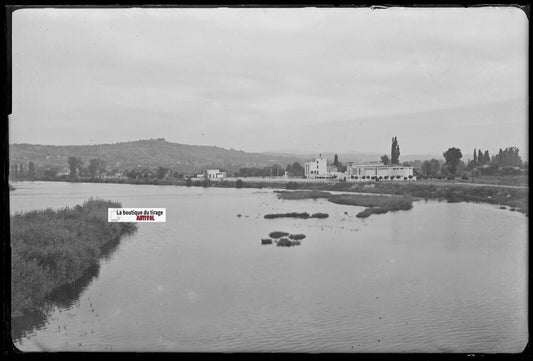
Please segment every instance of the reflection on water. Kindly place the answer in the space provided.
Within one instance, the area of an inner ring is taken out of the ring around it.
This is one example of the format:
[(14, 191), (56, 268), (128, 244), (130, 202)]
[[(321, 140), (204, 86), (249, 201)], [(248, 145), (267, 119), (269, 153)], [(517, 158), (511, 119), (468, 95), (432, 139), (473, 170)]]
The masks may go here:
[[(35, 329), (41, 329), (45, 326), (48, 316), (52, 313), (54, 309), (67, 309), (75, 305), (81, 295), (93, 280), (98, 277), (99, 273), (100, 265), (95, 265), (88, 269), (82, 277), (71, 283), (62, 286), (53, 291), (46, 299), (43, 309), (26, 313), (11, 320), (12, 324), (12, 336), (15, 341), (26, 336)], [(120, 243), (120, 238), (116, 238), (104, 245), (101, 249), (101, 257), (104, 261), (109, 260)]]
[[(120, 201), (126, 207), (167, 208), (167, 223), (140, 224), (136, 233), (123, 239), (110, 257), (102, 260), (99, 272), (49, 310), (37, 327), (25, 333), (14, 332), (17, 347), (22, 350), (153, 351), (443, 352), (521, 352), (527, 341), (527, 217), (490, 205), (415, 201), (413, 209), (361, 219), (355, 217), (362, 208), (332, 204), (323, 199), (297, 201), (279, 200), (268, 190), (199, 188), (99, 184), (29, 183), (15, 184), (17, 190), (11, 193), (11, 211), (79, 204), (91, 196)], [(287, 248), (261, 244), (261, 239), (273, 231), (306, 234), (301, 246)], [(263, 219), (265, 213), (328, 212), (329, 219)]]

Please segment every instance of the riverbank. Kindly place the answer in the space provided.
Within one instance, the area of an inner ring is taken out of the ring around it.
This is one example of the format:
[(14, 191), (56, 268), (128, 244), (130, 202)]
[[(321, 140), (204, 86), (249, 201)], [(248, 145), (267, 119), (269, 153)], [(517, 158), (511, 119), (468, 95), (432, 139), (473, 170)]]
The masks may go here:
[(11, 314), (14, 318), (26, 311), (36, 311), (44, 305), (47, 296), (60, 287), (70, 284), (83, 277), (88, 270), (97, 266), (106, 246), (114, 242), (121, 236), (135, 231), (136, 227), (135, 223), (111, 223), (107, 222), (108, 208), (121, 208), (121, 203), (92, 199), (80, 205), (55, 211), (51, 209), (13, 214), (10, 219), (11, 235)]
[[(432, 199), (454, 202), (467, 202), (486, 203), (505, 206), (511, 210), (520, 212), (529, 215), (528, 204), (529, 188), (512, 187), (501, 185), (485, 185), (468, 183), (415, 181), (381, 182), (360, 182), (356, 183), (348, 182), (292, 182), (288, 180), (287, 182), (249, 181), (245, 178), (241, 178), (235, 181), (212, 181), (205, 183), (199, 181), (191, 182), (189, 186), (232, 188), (257, 188), (329, 191), (400, 195), (410, 196), (415, 198)], [(171, 180), (137, 179), (133, 180), (123, 179), (78, 179), (74, 180), (56, 180), (67, 182), (71, 181), (93, 183), (143, 184), (150, 185), (165, 185), (188, 186), (186, 180)]]
[(333, 203), (347, 205), (366, 207), (367, 208), (355, 216), (359, 218), (364, 218), (368, 217), (372, 214), (381, 214), (394, 211), (403, 210), (408, 210), (412, 208), (413, 198), (405, 195), (399, 196), (395, 195), (391, 196), (368, 194), (334, 194), (322, 191), (275, 191), (280, 199), (288, 199), (292, 200), (303, 199), (313, 199), (324, 198)]

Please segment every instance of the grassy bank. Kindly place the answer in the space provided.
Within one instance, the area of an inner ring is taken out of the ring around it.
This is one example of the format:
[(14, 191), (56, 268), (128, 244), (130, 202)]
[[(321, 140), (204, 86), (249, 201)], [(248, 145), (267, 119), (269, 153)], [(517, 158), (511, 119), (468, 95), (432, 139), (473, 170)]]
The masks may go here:
[(120, 203), (101, 200), (90, 200), (81, 205), (71, 208), (66, 208), (55, 211), (51, 209), (21, 213), (11, 216), (11, 246), (12, 250), (11, 271), (11, 313), (13, 317), (19, 316), (25, 311), (34, 311), (43, 306), (47, 296), (59, 287), (69, 284), (81, 278), (87, 270), (98, 265), (99, 260), (105, 248), (109, 243), (116, 242), (117, 238), (124, 234), (133, 232), (136, 228), (135, 223), (108, 223), (107, 218), (107, 208), (117, 208), (121, 207)]
[[(441, 200), (451, 202), (467, 202), (486, 203), (505, 206), (528, 215), (528, 205), (529, 188), (516, 188), (493, 185), (474, 185), (455, 182), (431, 184), (424, 181), (411, 181), (409, 182), (376, 182), (354, 183), (347, 182), (331, 183), (297, 183), (298, 190), (284, 196), (284, 199), (301, 199), (302, 194), (305, 198), (331, 198), (327, 191), (335, 191), (378, 194), (385, 194), (427, 199)], [(241, 188), (269, 188), (274, 189), (287, 188), (286, 184), (274, 183), (247, 182), (244, 177)], [(220, 184), (213, 182), (211, 186), (220, 187), (234, 187), (234, 182), (226, 181)], [(310, 195), (307, 191), (313, 191)]]
[(473, 202), (495, 204), (508, 206), (528, 215), (528, 199), (529, 189), (525, 188), (515, 188), (492, 186), (481, 186), (462, 184), (427, 184), (415, 182), (409, 183), (397, 184), (391, 183), (376, 183), (371, 185), (339, 183), (333, 186), (332, 190), (357, 192), (405, 195), (418, 198), (444, 200), (451, 202)]
[(365, 218), (373, 214), (383, 214), (391, 211), (408, 210), (412, 208), (413, 199), (409, 196), (389, 196), (370, 194), (332, 194), (328, 192), (318, 191), (276, 191), (278, 197), (282, 199), (313, 199), (324, 198), (333, 203), (347, 205), (366, 207), (368, 208), (356, 215), (359, 218)]

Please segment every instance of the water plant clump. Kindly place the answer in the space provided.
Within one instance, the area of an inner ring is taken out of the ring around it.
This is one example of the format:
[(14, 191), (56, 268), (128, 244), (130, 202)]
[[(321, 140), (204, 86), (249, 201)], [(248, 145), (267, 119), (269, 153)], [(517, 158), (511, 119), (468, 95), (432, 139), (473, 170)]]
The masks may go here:
[(306, 219), (310, 217), (310, 214), (306, 212), (300, 213), (294, 212), (290, 212), (292, 213), (285, 213), (271, 214), (267, 214), (263, 217), (267, 219), (282, 218), (301, 218)]
[(289, 239), (294, 240), (301, 240), (305, 238), (306, 236), (303, 234), (291, 234), (290, 236), (289, 234)]
[(272, 242), (273, 244), (272, 239), (261, 239), (261, 244), (264, 245), (272, 244)]
[(285, 232), (278, 231), (274, 231), (269, 234), (270, 238), (278, 238), (285, 237), (289, 235), (289, 233)]
[(290, 247), (294, 246), (301, 245), (301, 241), (297, 240), (291, 240), (287, 238), (282, 238), (276, 241), (276, 245), (279, 247)]
[(267, 219), (284, 218), (298, 218), (302, 219), (315, 218), (326, 218), (330, 216), (326, 213), (315, 213), (311, 215), (307, 212), (300, 213), (294, 212), (289, 213), (269, 214), (268, 214), (263, 217)]

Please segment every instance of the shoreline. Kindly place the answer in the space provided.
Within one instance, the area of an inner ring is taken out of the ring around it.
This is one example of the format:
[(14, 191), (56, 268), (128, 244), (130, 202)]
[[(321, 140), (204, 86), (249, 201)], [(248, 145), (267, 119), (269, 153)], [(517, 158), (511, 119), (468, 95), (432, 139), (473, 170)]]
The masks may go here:
[(514, 187), (516, 186), (452, 183), (429, 183), (425, 181), (379, 182), (360, 182), (356, 183), (348, 182), (292, 182), (288, 179), (286, 182), (248, 181), (244, 177), (234, 181), (210, 181), (206, 184), (197, 181), (187, 186), (186, 180), (135, 180), (135, 181), (120, 179), (78, 179), (74, 180), (68, 179), (46, 180), (40, 179), (35, 181), (79, 183), (100, 183), (142, 185), (165, 185), (199, 187), (234, 188), (246, 188), (284, 190), (328, 191), (350, 193), (396, 195), (409, 196), (413, 198), (443, 200), (451, 203), (456, 202), (485, 203), (509, 207), (510, 211), (517, 211), (528, 216), (529, 212), (529, 187)]
[(57, 290), (75, 283), (82, 278), (94, 267), (99, 267), (100, 262), (114, 245), (118, 245), (122, 236), (136, 231), (136, 223), (107, 223), (107, 207), (116, 208), (122, 206), (117, 202), (90, 199), (81, 205), (54, 210), (50, 209), (29, 211), (15, 214), (10, 216), (11, 227), (10, 242), (12, 250), (11, 287), (11, 318), (22, 317), (25, 313), (42, 310), (50, 296)]

